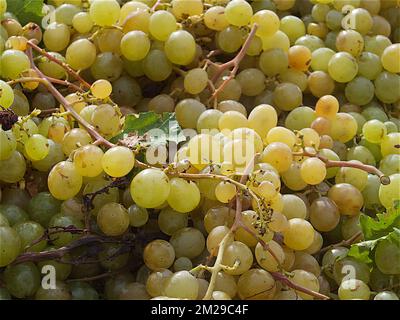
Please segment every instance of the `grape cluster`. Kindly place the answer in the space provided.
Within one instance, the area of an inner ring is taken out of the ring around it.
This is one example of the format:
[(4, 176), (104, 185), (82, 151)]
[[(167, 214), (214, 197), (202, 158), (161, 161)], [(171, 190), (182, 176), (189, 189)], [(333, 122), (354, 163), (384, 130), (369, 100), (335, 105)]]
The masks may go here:
[[(350, 254), (349, 247), (367, 237), (362, 222), (364, 217), (398, 219), (400, 195), (400, 4), (398, 0), (163, 0), (48, 0), (42, 27), (32, 22), (23, 26), (12, 12), (7, 11), (7, 0), (0, 0), (0, 299), (136, 299), (291, 300), (327, 299), (398, 300), (400, 275), (400, 245), (386, 233), (374, 246), (372, 261), (364, 262)], [(135, 131), (122, 139), (129, 119), (145, 112), (162, 116), (173, 113), (181, 130), (191, 131), (191, 136), (179, 143), (177, 152), (153, 163), (146, 152), (153, 145), (142, 143), (147, 137)], [(47, 265), (56, 270), (56, 289), (50, 290), (41, 286), (42, 272)]]

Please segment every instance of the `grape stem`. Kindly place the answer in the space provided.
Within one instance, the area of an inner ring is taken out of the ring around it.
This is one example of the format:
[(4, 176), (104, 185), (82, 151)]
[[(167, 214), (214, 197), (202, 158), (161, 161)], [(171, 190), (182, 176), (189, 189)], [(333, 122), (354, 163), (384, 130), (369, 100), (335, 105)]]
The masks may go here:
[(42, 55), (46, 57), (51, 61), (63, 67), (67, 72), (69, 74), (76, 79), (85, 87), (88, 89), (92, 86), (88, 83), (76, 72), (66, 63), (61, 61), (45, 51), (45, 50), (36, 45), (32, 40), (27, 42), (28, 45), (36, 51), (40, 53)]
[(341, 161), (331, 160), (318, 154), (305, 151), (303, 152), (294, 152), (293, 155), (295, 156), (316, 157), (325, 163), (327, 168), (334, 167), (347, 167), (359, 169), (371, 174), (377, 175), (380, 179), (381, 184), (386, 185), (390, 184), (390, 178), (387, 176), (377, 168), (373, 166), (361, 163), (348, 161)]
[[(103, 137), (98, 133), (94, 127), (85, 120), (77, 113), (73, 107), (65, 98), (54, 86), (40, 70), (36, 66), (33, 59), (32, 48), (27, 48), (27, 54), (29, 58), (31, 63), (31, 67), (35, 70), (39, 77), (44, 81), (43, 83), (48, 90), (57, 100), (71, 115), (77, 121), (84, 127), (91, 136), (93, 140), (109, 148), (116, 146)], [(35, 46), (37, 45), (31, 43)]]
[[(6, 82), (10, 85), (14, 85), (20, 83), (22, 83), (37, 82), (41, 84), (46, 85), (46, 81), (42, 78), (36, 77), (24, 77), (17, 79)], [(47, 77), (48, 80), (53, 83), (63, 85), (73, 90), (81, 92), (85, 92), (84, 91), (83, 89), (68, 81)]]
[(246, 40), (238, 54), (231, 60), (223, 64), (219, 65), (209, 61), (210, 64), (214, 66), (217, 70), (215, 74), (212, 79), (213, 84), (218, 80), (225, 70), (232, 69), (229, 75), (222, 83), (213, 93), (209, 101), (215, 99), (218, 95), (235, 76), (239, 68), (240, 63), (244, 58), (253, 38), (254, 38), (255, 34), (257, 30), (258, 26), (257, 24), (253, 24), (250, 32)]
[(362, 231), (360, 231), (356, 233), (348, 239), (347, 240), (343, 240), (335, 244), (332, 244), (321, 249), (319, 252), (321, 254), (331, 249), (343, 246), (349, 246), (356, 242), (356, 241), (360, 239), (360, 238), (363, 234)]

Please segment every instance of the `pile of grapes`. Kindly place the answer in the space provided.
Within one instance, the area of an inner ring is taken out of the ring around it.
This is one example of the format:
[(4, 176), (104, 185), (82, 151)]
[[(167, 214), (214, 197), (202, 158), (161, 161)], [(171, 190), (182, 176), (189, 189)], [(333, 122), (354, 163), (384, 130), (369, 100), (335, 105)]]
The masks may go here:
[(0, 0), (0, 299), (106, 299), (303, 300), (316, 299), (399, 300), (400, 288), (400, 6), (399, 0), (132, 0), (36, 0), (16, 9), (16, 4), (25, 1)]

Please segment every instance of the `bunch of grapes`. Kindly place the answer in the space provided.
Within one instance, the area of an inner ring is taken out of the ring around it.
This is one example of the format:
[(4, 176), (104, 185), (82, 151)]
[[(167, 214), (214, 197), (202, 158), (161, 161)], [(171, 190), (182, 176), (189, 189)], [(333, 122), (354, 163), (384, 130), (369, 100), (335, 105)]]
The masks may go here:
[[(399, 0), (130, 0), (48, 0), (44, 9), (48, 14), (41, 25), (31, 22), (22, 26), (15, 13), (7, 11), (7, 0), (0, 0), (0, 299), (115, 299), (296, 300), (327, 299), (398, 300), (400, 275), (400, 244), (389, 237), (388, 226), (366, 260), (358, 259), (349, 247), (370, 237), (362, 223), (367, 219), (398, 221), (400, 195), (400, 5)], [(174, 153), (152, 160), (148, 152), (157, 146), (148, 133), (140, 133), (148, 124), (142, 114), (160, 117), (173, 114), (179, 131), (190, 133)], [(42, 286), (43, 269), (49, 266), (55, 270), (56, 287), (50, 290)]]

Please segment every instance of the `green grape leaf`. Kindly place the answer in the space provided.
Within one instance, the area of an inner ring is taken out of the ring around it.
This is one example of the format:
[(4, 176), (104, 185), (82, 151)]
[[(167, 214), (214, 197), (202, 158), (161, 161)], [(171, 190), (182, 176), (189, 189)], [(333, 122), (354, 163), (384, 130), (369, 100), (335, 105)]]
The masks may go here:
[(358, 260), (369, 264), (373, 262), (373, 251), (378, 243), (381, 241), (390, 241), (396, 244), (400, 249), (400, 229), (396, 228), (393, 228), (393, 231), (384, 236), (374, 240), (369, 240), (360, 242), (352, 245), (347, 255), (353, 257)]
[(400, 228), (400, 207), (396, 204), (395, 208), (385, 213), (376, 215), (377, 219), (375, 219), (363, 214), (360, 217), (360, 223), (365, 240), (372, 240), (377, 239), (388, 234), (395, 227)]
[(182, 130), (177, 121), (174, 113), (163, 113), (162, 115), (152, 112), (145, 112), (138, 115), (127, 115), (125, 119), (124, 129), (122, 133), (111, 140), (115, 143), (131, 135), (145, 139), (147, 145), (152, 146), (166, 145), (169, 142), (174, 142), (177, 144), (186, 140), (185, 136), (183, 135)]
[(7, 11), (13, 14), (18, 18), (19, 22), (23, 25), (27, 24), (29, 22), (34, 22), (41, 26), (41, 22), (43, 17), (43, 12), (44, 0), (7, 0)]

